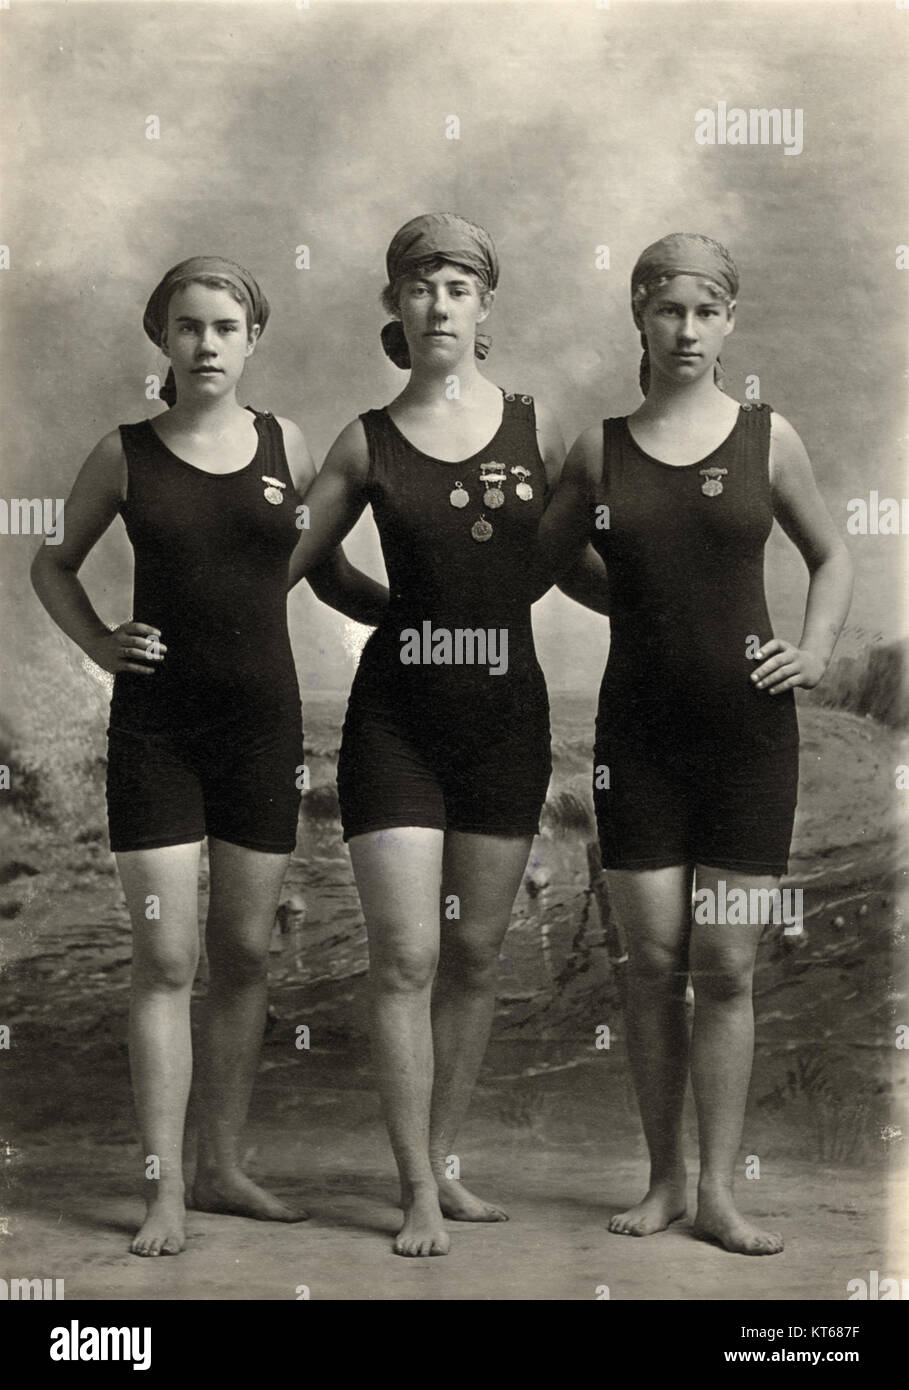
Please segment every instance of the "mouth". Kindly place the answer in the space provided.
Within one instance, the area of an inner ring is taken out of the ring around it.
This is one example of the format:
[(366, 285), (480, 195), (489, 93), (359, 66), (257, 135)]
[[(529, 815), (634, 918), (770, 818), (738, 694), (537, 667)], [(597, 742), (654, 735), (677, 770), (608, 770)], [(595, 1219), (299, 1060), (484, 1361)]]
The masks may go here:
[(192, 370), (192, 374), (204, 375), (223, 374), (223, 369), (211, 366), (202, 366)]
[(703, 355), (698, 352), (682, 351), (677, 351), (673, 355), (682, 360), (694, 360), (698, 359)]
[(424, 336), (431, 338), (454, 338), (455, 334), (440, 330), (434, 330), (426, 333)]

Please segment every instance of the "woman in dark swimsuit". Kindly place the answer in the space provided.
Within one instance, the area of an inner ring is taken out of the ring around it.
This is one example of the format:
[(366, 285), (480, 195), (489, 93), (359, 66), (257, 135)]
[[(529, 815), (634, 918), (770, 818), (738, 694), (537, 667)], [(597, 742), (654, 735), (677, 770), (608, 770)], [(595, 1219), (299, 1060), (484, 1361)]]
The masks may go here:
[[(695, 1232), (741, 1254), (769, 1254), (783, 1249), (780, 1235), (755, 1228), (733, 1205), (733, 1173), (741, 1141), (753, 1048), (752, 972), (770, 897), (786, 870), (798, 781), (798, 733), (792, 690), (820, 681), (849, 607), (853, 574), (846, 550), (818, 493), (804, 447), (792, 426), (763, 403), (739, 406), (718, 387), (720, 348), (733, 327), (738, 275), (727, 250), (704, 236), (674, 233), (643, 251), (632, 276), (632, 307), (645, 349), (642, 371), (643, 404), (627, 419), (608, 420), (579, 437), (566, 462), (562, 483), (541, 527), (541, 541), (555, 571), (568, 536), (591, 541), (607, 565), (612, 644), (601, 692), (595, 751), (595, 805), (611, 900), (627, 929), (630, 973), (626, 1015), (630, 1058), (651, 1160), (650, 1188), (642, 1201), (610, 1221), (612, 1232), (643, 1236), (662, 1229), (686, 1212), (686, 1172), (681, 1143), (681, 1115), (689, 1069), (698, 1114), (701, 1160)], [(764, 546), (775, 517), (797, 545), (811, 573), (800, 645), (772, 636), (763, 585)], [(696, 995), (690, 1047), (684, 1000), (689, 972)], [(723, 904), (748, 902), (748, 918), (734, 925)]]
[(527, 394), (500, 391), (477, 370), (488, 343), (478, 329), (489, 314), (498, 274), (495, 249), (486, 231), (451, 214), (428, 214), (403, 226), (388, 248), (385, 304), (396, 316), (381, 335), (388, 356), (411, 374), (404, 389), (386, 409), (368, 411), (342, 431), (307, 499), (312, 519), (290, 568), (295, 578), (343, 537), (369, 502), (379, 530), (392, 593), (388, 613), (364, 650), (350, 698), (339, 764), (340, 807), (369, 935), (373, 1047), (391, 1140), (399, 1170), (405, 1222), (393, 1246), (399, 1255), (442, 1255), (450, 1248), (442, 1217), (471, 1221), (504, 1221), (504, 1211), (468, 1192), (456, 1176), (454, 1145), (488, 1040), (494, 1008), (496, 961), (523, 874), (550, 775), (548, 701), (533, 642), (529, 607), (538, 594), (528, 564), (545, 499), (563, 458), (557, 429)]
[[(190, 996), (199, 956), (197, 902), (200, 843), (209, 839), (210, 895), (206, 936), (210, 978), (201, 1029), (202, 1114), (192, 1204), (199, 1209), (288, 1222), (306, 1217), (254, 1183), (241, 1171), (239, 1149), (265, 1020), (268, 946), (286, 865), (295, 843), (303, 744), (299, 694), (287, 629), (288, 560), (299, 537), (297, 504), (315, 473), (301, 432), (293, 422), (239, 406), (236, 387), (268, 317), (268, 302), (248, 271), (219, 257), (196, 257), (171, 269), (151, 296), (145, 315), (146, 332), (170, 357), (165, 414), (111, 431), (88, 456), (66, 504), (64, 543), (38, 551), (32, 571), (36, 592), (53, 619), (99, 666), (115, 675), (108, 740), (109, 835), (134, 926), (129, 1058), (142, 1135), (148, 1212), (131, 1248), (138, 1255), (178, 1254), (184, 1247), (183, 1130), (191, 1077)], [(123, 517), (135, 554), (133, 619), (109, 631), (96, 613), (77, 576), (82, 563), (117, 514)], [(360, 621), (377, 622), (387, 600), (384, 590), (333, 555), (312, 584), (320, 596)]]

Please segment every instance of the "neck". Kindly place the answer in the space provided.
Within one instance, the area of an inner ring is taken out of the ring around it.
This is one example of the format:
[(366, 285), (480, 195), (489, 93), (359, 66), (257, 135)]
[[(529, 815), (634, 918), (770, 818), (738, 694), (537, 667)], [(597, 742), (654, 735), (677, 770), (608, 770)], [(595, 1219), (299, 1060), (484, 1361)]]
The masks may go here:
[(701, 413), (713, 406), (726, 395), (715, 384), (712, 370), (695, 382), (679, 383), (652, 373), (646, 398), (639, 412), (646, 415), (671, 413), (689, 415)]
[(409, 380), (400, 396), (415, 404), (423, 405), (445, 400), (450, 377), (457, 377), (458, 393), (453, 402), (455, 406), (469, 402), (490, 385), (477, 367), (473, 348), (459, 361), (443, 367), (417, 362), (412, 366)]
[(188, 429), (202, 429), (213, 432), (227, 427), (238, 410), (242, 409), (236, 399), (236, 387), (227, 395), (214, 400), (188, 400), (179, 396), (169, 411), (169, 416), (175, 423)]

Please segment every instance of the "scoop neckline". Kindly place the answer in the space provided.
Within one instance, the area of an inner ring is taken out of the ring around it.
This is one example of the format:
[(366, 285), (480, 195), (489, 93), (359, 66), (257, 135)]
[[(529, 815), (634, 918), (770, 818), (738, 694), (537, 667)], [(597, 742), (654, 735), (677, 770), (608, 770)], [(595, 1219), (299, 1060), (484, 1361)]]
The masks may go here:
[(211, 472), (192, 463), (178, 455), (167, 445), (154, 428), (153, 420), (150, 416), (145, 422), (157, 442), (171, 458), (186, 468), (210, 478), (223, 479), (236, 477), (248, 471), (253, 467), (259, 457), (262, 444), (259, 415), (249, 407), (243, 407), (252, 413), (257, 436), (257, 443), (255, 452), (249, 462), (240, 468), (224, 473)]
[(718, 453), (730, 442), (739, 426), (741, 418), (743, 407), (739, 405), (735, 420), (729, 432), (717, 446), (706, 455), (688, 464), (673, 464), (649, 454), (637, 441), (631, 431), (628, 422), (628, 417), (623, 417), (622, 422), (626, 435), (635, 449), (644, 459), (661, 467), (677, 471), (683, 471), (701, 466)]
[(507, 398), (504, 389), (499, 387), (502, 398), (502, 416), (500, 422), (491, 438), (484, 446), (466, 458), (457, 460), (444, 460), (428, 454), (413, 443), (400, 429), (390, 414), (388, 406), (382, 407), (382, 412), (398, 437), (412, 450), (426, 460), (448, 467), (463, 467), (471, 463), (492, 448), (504, 428), (507, 409)]

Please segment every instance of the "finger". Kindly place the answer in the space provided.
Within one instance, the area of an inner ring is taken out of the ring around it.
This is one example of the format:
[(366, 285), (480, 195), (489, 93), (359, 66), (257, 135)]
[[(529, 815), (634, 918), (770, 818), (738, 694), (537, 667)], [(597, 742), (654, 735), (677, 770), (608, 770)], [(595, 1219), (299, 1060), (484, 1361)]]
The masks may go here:
[(150, 665), (125, 658), (118, 665), (118, 670), (126, 671), (140, 674), (144, 676), (150, 676), (154, 675), (154, 671)]
[(780, 682), (792, 676), (800, 674), (799, 669), (796, 665), (789, 663), (773, 673), (762, 683), (761, 688), (770, 690), (778, 688)]
[(158, 629), (148, 625), (130, 620), (121, 626), (120, 631), (134, 634), (160, 637), (162, 633)]
[(153, 659), (158, 652), (165, 652), (168, 648), (156, 639), (125, 635), (121, 635), (118, 639), (123, 653), (136, 654)]
[(755, 655), (756, 659), (762, 660), (773, 653), (783, 651), (786, 645), (781, 639), (775, 638), (770, 638), (767, 642), (763, 644)]
[(752, 681), (756, 684), (761, 684), (771, 673), (776, 671), (786, 664), (791, 664), (794, 654), (790, 648), (767, 661), (750, 674)]
[(779, 684), (768, 690), (769, 695), (775, 695), (783, 692), (788, 689), (798, 687), (803, 684), (803, 677), (802, 673), (798, 672), (783, 681)]

